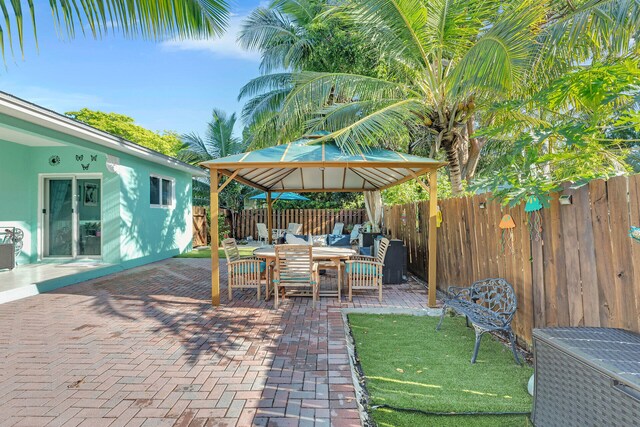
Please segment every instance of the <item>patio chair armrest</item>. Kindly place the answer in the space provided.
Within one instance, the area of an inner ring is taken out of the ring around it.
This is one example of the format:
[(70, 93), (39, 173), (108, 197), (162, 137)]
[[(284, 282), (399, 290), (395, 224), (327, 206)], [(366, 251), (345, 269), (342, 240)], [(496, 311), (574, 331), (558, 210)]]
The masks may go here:
[(447, 291), (451, 296), (451, 298), (462, 299), (471, 300), (471, 288), (467, 287), (461, 287), (449, 286), (447, 290)]
[(376, 275), (382, 275), (384, 264), (374, 261), (347, 260), (349, 261), (345, 261), (345, 270), (348, 275), (355, 274), (367, 274), (374, 270)]
[(378, 259), (374, 257), (366, 255), (354, 255), (349, 258), (349, 260), (356, 261), (375, 261)]
[(379, 262), (374, 258), (372, 259), (361, 260), (359, 259), (351, 259), (344, 261), (346, 265), (347, 264), (360, 264), (373, 265), (377, 266), (384, 267), (384, 264)]
[(258, 264), (259, 266), (260, 260), (256, 258), (254, 259), (248, 259), (244, 258), (239, 260), (233, 261), (228, 261), (228, 265), (231, 266), (247, 264), (248, 265), (254, 264)]

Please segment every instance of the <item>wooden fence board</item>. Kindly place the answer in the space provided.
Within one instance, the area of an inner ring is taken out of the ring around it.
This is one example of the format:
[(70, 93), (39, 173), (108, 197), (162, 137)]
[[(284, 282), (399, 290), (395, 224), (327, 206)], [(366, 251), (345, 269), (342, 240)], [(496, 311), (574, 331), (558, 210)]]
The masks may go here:
[(574, 193), (574, 205), (576, 213), (576, 219), (577, 231), (579, 238), (579, 268), (582, 287), (583, 298), (584, 326), (591, 326), (596, 327), (600, 326), (598, 281), (597, 278), (595, 250), (592, 222), (592, 214), (588, 186), (583, 186)]
[(596, 268), (599, 286), (600, 314), (600, 324), (605, 327), (614, 326), (614, 321), (613, 317), (617, 311), (615, 295), (615, 287), (613, 279), (612, 251), (610, 239), (609, 217), (606, 182), (600, 180), (594, 180), (589, 185), (593, 210), (593, 223), (594, 241), (599, 242), (594, 247), (596, 255)]
[(616, 315), (618, 327), (632, 330), (636, 330), (638, 325), (635, 302), (633, 262), (631, 258), (631, 240), (627, 237), (630, 228), (629, 219), (628, 192), (628, 177), (620, 176), (611, 179), (607, 182), (610, 219), (610, 225), (614, 274), (614, 281), (618, 311)]
[[(566, 299), (568, 308), (569, 320), (569, 325), (574, 326), (583, 326), (584, 324), (582, 293), (580, 274), (578, 235), (576, 220), (576, 208), (572, 205), (560, 205), (559, 210), (561, 221), (561, 230), (562, 236), (557, 236), (562, 241), (565, 260), (565, 267), (563, 268), (564, 280), (559, 275), (559, 283), (566, 283), (566, 296), (562, 293), (557, 295)], [(562, 194), (572, 196), (576, 192), (566, 187)]]
[[(629, 177), (629, 208), (630, 226), (640, 227), (640, 175), (637, 175)], [(636, 313), (640, 313), (640, 243), (637, 242), (629, 238), (631, 245), (631, 251), (634, 270), (634, 291), (635, 297)], [(638, 327), (640, 330), (640, 323)]]

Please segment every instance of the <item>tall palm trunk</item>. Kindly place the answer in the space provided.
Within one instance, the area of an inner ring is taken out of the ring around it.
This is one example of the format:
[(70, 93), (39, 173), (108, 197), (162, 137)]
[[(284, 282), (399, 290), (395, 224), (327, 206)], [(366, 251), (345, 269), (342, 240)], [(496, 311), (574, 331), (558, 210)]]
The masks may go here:
[(449, 172), (453, 195), (458, 195), (463, 192), (462, 179), (462, 174), (459, 157), (460, 135), (454, 132), (447, 132), (443, 137), (442, 143), (445, 149), (448, 163)]

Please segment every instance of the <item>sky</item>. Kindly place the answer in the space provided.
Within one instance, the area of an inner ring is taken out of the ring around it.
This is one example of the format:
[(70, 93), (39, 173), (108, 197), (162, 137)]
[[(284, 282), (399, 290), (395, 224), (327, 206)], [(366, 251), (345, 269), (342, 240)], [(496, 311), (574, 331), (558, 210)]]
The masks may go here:
[[(125, 38), (119, 35), (109, 35), (97, 40), (79, 35), (74, 39), (61, 38), (56, 32), (48, 5), (44, 0), (36, 0), (38, 38), (38, 49), (34, 42), (29, 18), (25, 16), (25, 50), (23, 59), (17, 46), (13, 58), (7, 48), (6, 66), (0, 69), (0, 90), (61, 113), (86, 108), (129, 115), (140, 125), (156, 131), (170, 130), (182, 133), (196, 132), (203, 134), (213, 108), (220, 108), (230, 113), (236, 111), (239, 118), (242, 105), (237, 100), (239, 89), (252, 78), (259, 75), (259, 53), (242, 50), (235, 41), (242, 21), (260, 2), (256, 0), (232, 0), (230, 23), (223, 37), (213, 40), (168, 40), (159, 42)], [(242, 126), (239, 122), (235, 132), (240, 135)]]

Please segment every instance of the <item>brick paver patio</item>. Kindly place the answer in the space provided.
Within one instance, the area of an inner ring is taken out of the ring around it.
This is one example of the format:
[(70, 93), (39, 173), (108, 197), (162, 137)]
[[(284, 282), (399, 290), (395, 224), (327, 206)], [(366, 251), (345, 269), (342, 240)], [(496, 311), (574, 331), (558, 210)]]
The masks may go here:
[(251, 426), (360, 426), (360, 421), (352, 380), (340, 307), (384, 307), (425, 308), (426, 290), (417, 283), (385, 286), (385, 301), (381, 306), (373, 294), (354, 297), (354, 303), (338, 303), (336, 298), (323, 298), (318, 308), (312, 311), (310, 299), (300, 298), (285, 301), (278, 311), (272, 310), (272, 301), (257, 302), (254, 290), (236, 291), (232, 304), (227, 301), (225, 287), (221, 307), (214, 309), (210, 303), (210, 267), (208, 259), (171, 259), (0, 306), (0, 426)]

